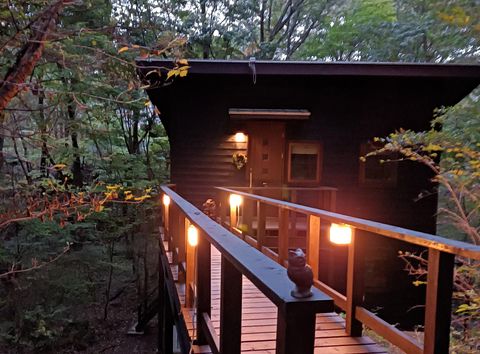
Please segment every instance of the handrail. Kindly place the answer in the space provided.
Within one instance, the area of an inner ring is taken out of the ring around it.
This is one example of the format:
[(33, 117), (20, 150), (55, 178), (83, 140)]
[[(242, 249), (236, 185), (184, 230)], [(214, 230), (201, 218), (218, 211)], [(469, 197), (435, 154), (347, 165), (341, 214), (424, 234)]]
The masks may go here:
[[(241, 291), (241, 283), (242, 275), (246, 276), (260, 291), (278, 307), (277, 330), (277, 353), (284, 354), (295, 352), (313, 353), (315, 333), (315, 313), (334, 311), (333, 300), (318, 289), (312, 289), (313, 296), (303, 299), (297, 299), (291, 295), (291, 291), (295, 286), (288, 277), (285, 269), (253, 247), (242, 241), (231, 232), (210, 218), (169, 188), (162, 185), (161, 190), (170, 197), (171, 205), (176, 207), (165, 213), (171, 219), (168, 223), (172, 226), (171, 221), (176, 218), (180, 225), (186, 220), (200, 231), (196, 256), (189, 254), (187, 248), (187, 262), (194, 262), (198, 271), (196, 287), (210, 287), (210, 274), (202, 273), (203, 267), (195, 263), (202, 262), (203, 266), (210, 263), (209, 245), (213, 245), (222, 255), (221, 307), (220, 336), (220, 348), (216, 348), (215, 340), (208, 341), (213, 351), (232, 354), (240, 353)], [(197, 315), (198, 327), (204, 331), (209, 327), (208, 321), (210, 308), (209, 291), (198, 290), (197, 303), (201, 303), (206, 310)], [(204, 333), (200, 338), (216, 338), (213, 333)], [(185, 238), (185, 229), (177, 235)], [(302, 323), (298, 323), (297, 318), (303, 318)], [(172, 211), (178, 214), (172, 218)], [(187, 264), (187, 272), (191, 265)], [(225, 281), (228, 277), (228, 287)], [(228, 310), (228, 316), (223, 312)]]
[(241, 195), (250, 199), (259, 201), (266, 204), (279, 207), (296, 212), (321, 217), (329, 221), (344, 223), (352, 226), (358, 229), (425, 247), (477, 260), (480, 260), (480, 246), (475, 245), (460, 241), (453, 240), (426, 233), (359, 218), (296, 204), (267, 197), (260, 196), (240, 191), (222, 187), (216, 187), (216, 189), (229, 193)]
[(326, 186), (312, 187), (305, 187), (283, 186), (276, 187), (270, 186), (255, 186), (251, 187), (239, 186), (228, 186), (223, 188), (235, 190), (289, 190), (312, 191), (338, 191), (338, 188)]
[[(347, 288), (345, 296), (316, 278), (314, 285), (334, 299), (336, 305), (346, 311), (346, 330), (349, 335), (358, 336), (362, 334), (362, 324), (367, 326), (390, 342), (408, 353), (417, 354), (428, 354), (448, 352), (450, 327), (454, 264), (455, 256), (460, 256), (480, 260), (480, 246), (452, 240), (434, 235), (323, 210), (223, 187), (215, 187), (219, 190), (221, 223), (229, 224), (226, 218), (228, 207), (227, 194), (238, 194), (251, 202), (247, 206), (253, 206), (251, 201), (257, 201), (257, 228), (256, 239), (240, 231), (239, 235), (262, 251), (283, 264), (289, 247), (289, 228), (291, 224), (289, 212), (293, 212), (292, 219), (298, 213), (306, 215), (307, 227), (306, 240), (307, 260), (312, 267), (315, 276), (318, 276), (319, 262), (319, 243), (320, 225), (323, 221), (348, 224), (352, 227), (352, 240), (348, 247)], [(423, 346), (414, 339), (383, 320), (362, 306), (364, 291), (364, 270), (365, 252), (368, 245), (365, 241), (366, 234), (376, 234), (428, 248), (428, 268), (425, 307), (424, 340)], [(266, 205), (278, 208), (278, 255), (265, 246)], [(230, 209), (230, 227), (234, 230), (238, 222), (238, 209)], [(252, 211), (245, 205), (246, 223), (252, 223)]]

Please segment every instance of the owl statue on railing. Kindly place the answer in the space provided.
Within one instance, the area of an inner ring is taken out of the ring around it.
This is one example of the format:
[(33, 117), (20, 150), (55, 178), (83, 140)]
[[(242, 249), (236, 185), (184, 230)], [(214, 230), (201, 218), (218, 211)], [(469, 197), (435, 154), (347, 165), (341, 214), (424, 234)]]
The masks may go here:
[(311, 268), (306, 262), (306, 257), (304, 253), (301, 249), (298, 249), (294, 251), (289, 251), (287, 274), (290, 280), (294, 282), (296, 286), (294, 290), (291, 291), (291, 295), (296, 298), (304, 298), (312, 296), (311, 286), (313, 285), (313, 273)]

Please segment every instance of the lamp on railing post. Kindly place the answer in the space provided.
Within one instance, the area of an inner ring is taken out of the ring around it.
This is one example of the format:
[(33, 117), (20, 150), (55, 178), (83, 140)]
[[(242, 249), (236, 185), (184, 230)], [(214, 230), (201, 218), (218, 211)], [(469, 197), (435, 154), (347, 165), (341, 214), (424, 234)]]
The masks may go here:
[(331, 242), (337, 245), (349, 245), (352, 241), (352, 227), (348, 225), (344, 224), (340, 224), (332, 223), (330, 227), (329, 237), (330, 241)]
[(234, 228), (238, 226), (238, 221), (240, 213), (239, 214), (240, 205), (242, 204), (243, 198), (239, 195), (235, 194), (231, 194), (229, 198), (230, 210), (230, 227)]
[(196, 264), (196, 254), (198, 242), (198, 229), (193, 225), (189, 223), (191, 222), (187, 219), (185, 220), (186, 226), (186, 237), (187, 235), (186, 246), (186, 306), (191, 307), (195, 304), (196, 290), (196, 271), (197, 273)]
[(169, 245), (169, 249), (171, 249), (171, 237), (169, 227), (169, 207), (171, 200), (169, 196), (165, 194), (164, 194), (162, 198), (162, 202), (164, 207), (163, 209), (164, 213), (163, 212), (164, 230), (164, 239), (168, 241)]

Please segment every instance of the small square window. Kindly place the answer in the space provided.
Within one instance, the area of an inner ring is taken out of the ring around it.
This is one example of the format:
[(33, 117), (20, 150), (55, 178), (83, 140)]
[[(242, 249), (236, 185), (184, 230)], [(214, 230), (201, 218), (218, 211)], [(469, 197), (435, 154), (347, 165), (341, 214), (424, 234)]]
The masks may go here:
[[(390, 160), (394, 160), (397, 158), (392, 154), (388, 154), (383, 154), (367, 157), (365, 161), (360, 161), (359, 181), (360, 185), (378, 187), (396, 186), (397, 180), (397, 162)], [(360, 147), (360, 156), (362, 157), (371, 152), (380, 149), (382, 146), (372, 142), (362, 143)]]
[(297, 183), (320, 183), (322, 151), (321, 144), (314, 142), (289, 142), (288, 167), (288, 182)]

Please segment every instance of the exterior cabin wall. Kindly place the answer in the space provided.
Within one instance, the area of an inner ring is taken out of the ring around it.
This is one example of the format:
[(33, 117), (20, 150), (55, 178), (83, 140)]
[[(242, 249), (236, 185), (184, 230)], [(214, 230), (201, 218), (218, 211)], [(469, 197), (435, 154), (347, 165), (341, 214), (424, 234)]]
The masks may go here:
[[(233, 142), (233, 134), (238, 130), (246, 131), (247, 122), (231, 120), (227, 111), (232, 108), (271, 109), (306, 109), (312, 113), (310, 119), (305, 121), (285, 121), (286, 156), (289, 141), (320, 141), (323, 149), (321, 185), (338, 188), (336, 212), (431, 233), (435, 232), (436, 195), (427, 192), (432, 191), (429, 171), (421, 166), (407, 162), (398, 163), (397, 182), (392, 185), (363, 185), (360, 181), (360, 145), (377, 136), (382, 137), (401, 128), (420, 130), (428, 129), (435, 107), (453, 105), (473, 89), (476, 81), (467, 79), (403, 78), (374, 77), (260, 76), (254, 85), (250, 75), (209, 75), (193, 74), (184, 79), (179, 79), (172, 85), (149, 92), (152, 102), (158, 106), (167, 125), (171, 146), (171, 182), (176, 184), (179, 193), (199, 206), (208, 198), (215, 197), (214, 186), (248, 185), (248, 173), (244, 170), (239, 171), (232, 165), (232, 155), (236, 152), (246, 152), (247, 145)], [(409, 307), (421, 303), (423, 296), (422, 289), (413, 287), (398, 257), (398, 250), (409, 250), (405, 244), (372, 236), (375, 245), (367, 256), (367, 303), (389, 309), (380, 313), (385, 319), (406, 325), (421, 321), (423, 315), (421, 307), (407, 314)], [(324, 242), (321, 253), (320, 278), (341, 291), (345, 288), (345, 276), (346, 251)], [(406, 296), (387, 296), (393, 291)], [(420, 192), (426, 196), (419, 199)]]

